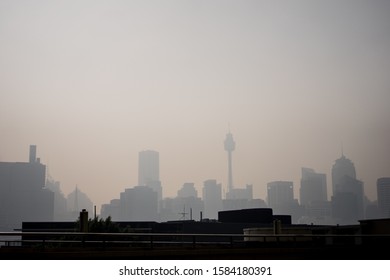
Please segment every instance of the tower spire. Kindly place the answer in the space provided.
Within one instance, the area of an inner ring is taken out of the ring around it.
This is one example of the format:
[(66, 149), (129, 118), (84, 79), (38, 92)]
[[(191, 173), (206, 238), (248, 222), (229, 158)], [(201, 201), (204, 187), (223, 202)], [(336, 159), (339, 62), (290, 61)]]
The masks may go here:
[(230, 131), (230, 127), (229, 126), (229, 131), (226, 136), (224, 143), (224, 147), (225, 149), (228, 153), (228, 191), (231, 191), (233, 188), (232, 169), (232, 153), (235, 149), (235, 143), (233, 139), (233, 137)]

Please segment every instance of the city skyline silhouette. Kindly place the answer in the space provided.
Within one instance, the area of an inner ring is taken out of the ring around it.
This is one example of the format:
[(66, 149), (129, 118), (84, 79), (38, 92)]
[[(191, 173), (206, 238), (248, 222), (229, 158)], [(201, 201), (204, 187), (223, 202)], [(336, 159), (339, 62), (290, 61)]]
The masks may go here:
[(191, 182), (200, 194), (204, 180), (215, 179), (226, 195), (228, 185), (227, 156), (223, 144), (227, 131), (232, 131), (236, 145), (233, 155), (233, 183), (238, 189), (253, 185), (253, 197), (265, 199), (269, 181), (293, 181), (295, 198), (299, 199), (301, 168), (306, 167), (327, 175), (328, 197), (331, 193), (331, 167), (341, 155), (341, 142), (346, 156), (355, 164), (357, 179), (364, 183), (364, 192), (370, 201), (376, 200), (376, 179), (389, 176), (390, 158), (390, 83), (387, 75), (390, 71), (390, 18), (390, 4), (385, 1), (329, 1), (317, 3), (311, 1), (277, 3), (266, 1), (163, 1), (140, 1), (120, 2), (90, 1), (57, 3), (41, 0), (33, 3), (3, 0), (0, 11), (0, 74), (0, 162), (28, 162), (28, 149), (31, 144), (38, 146), (39, 156), (47, 168), (47, 173), (59, 184), (66, 197), (77, 187), (99, 206), (118, 196), (126, 188), (138, 185), (138, 152), (145, 150), (158, 150), (160, 157), (160, 179), (164, 197), (174, 197), (184, 183)]
[[(354, 163), (342, 153), (332, 166), (331, 182), (332, 190), (329, 194), (327, 188), (327, 175), (303, 166), (300, 186), (294, 186), (292, 181), (275, 180), (267, 183), (267, 196), (263, 198), (253, 196), (253, 185), (238, 187), (229, 184), (224, 191), (221, 183), (214, 179), (204, 180), (202, 190), (199, 194), (193, 182), (184, 182), (182, 188), (177, 191), (176, 197), (163, 196), (164, 189), (160, 180), (160, 167), (159, 152), (151, 150), (140, 151), (138, 162), (138, 184), (131, 187), (125, 187), (121, 193), (109, 198), (101, 205), (94, 204), (78, 187), (65, 198), (59, 183), (46, 173), (46, 167), (37, 156), (37, 145), (30, 145), (28, 162), (0, 162), (0, 188), (2, 195), (2, 210), (1, 225), (3, 229), (11, 226), (18, 227), (18, 223), (34, 220), (47, 221), (70, 221), (76, 219), (81, 209), (86, 209), (96, 217), (109, 218), (119, 221), (148, 221), (163, 222), (171, 220), (185, 219), (185, 215), (190, 214), (190, 220), (215, 220), (221, 211), (257, 208), (271, 208), (276, 215), (291, 215), (293, 224), (334, 224), (353, 225), (364, 219), (388, 218), (387, 182), (389, 177), (377, 178), (377, 189), (378, 199), (370, 202), (365, 195), (364, 182), (358, 180)], [(228, 180), (232, 179), (232, 158), (230, 153), (227, 158), (227, 168)], [(229, 131), (227, 140), (232, 141), (233, 135)], [(185, 212), (186, 206), (190, 213)]]

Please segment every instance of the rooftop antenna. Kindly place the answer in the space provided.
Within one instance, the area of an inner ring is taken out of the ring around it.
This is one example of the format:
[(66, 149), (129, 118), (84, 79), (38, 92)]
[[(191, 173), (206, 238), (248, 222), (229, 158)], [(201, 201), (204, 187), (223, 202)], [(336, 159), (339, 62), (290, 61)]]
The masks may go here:
[(341, 141), (341, 153), (342, 157), (344, 157), (343, 146), (343, 141)]
[(185, 204), (183, 207), (183, 212), (178, 214), (181, 214), (181, 220), (186, 220), (186, 215), (189, 213), (186, 213), (185, 208)]

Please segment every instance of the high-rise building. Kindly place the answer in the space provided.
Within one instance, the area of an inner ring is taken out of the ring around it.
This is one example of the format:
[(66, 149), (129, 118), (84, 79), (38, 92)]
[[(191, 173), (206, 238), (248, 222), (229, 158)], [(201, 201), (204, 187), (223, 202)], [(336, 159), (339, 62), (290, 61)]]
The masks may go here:
[(377, 194), (378, 202), (379, 214), (381, 218), (390, 218), (390, 177), (383, 177), (377, 179)]
[(149, 185), (150, 182), (155, 181), (159, 181), (159, 152), (150, 150), (146, 150), (139, 152), (138, 178), (138, 185), (141, 186), (145, 186)]
[(301, 218), (306, 221), (315, 224), (320, 224), (326, 221), (331, 221), (331, 205), (327, 198), (327, 191), (326, 174), (316, 173), (313, 169), (309, 168), (302, 168), (302, 173), (300, 191), (300, 204), (303, 208), (304, 212), (304, 216)]
[(56, 221), (64, 221), (68, 219), (67, 210), (67, 201), (60, 187), (60, 182), (58, 181), (53, 180), (49, 175), (46, 181), (46, 188), (54, 193), (54, 208), (53, 219)]
[(335, 161), (335, 163), (332, 168), (332, 186), (333, 194), (334, 194), (338, 191), (342, 191), (342, 187), (339, 182), (341, 182), (343, 177), (347, 176), (351, 178), (356, 179), (356, 172), (355, 167), (352, 161), (344, 156), (344, 153), (340, 158)]
[(297, 199), (294, 198), (293, 183), (292, 181), (275, 181), (267, 183), (267, 201), (268, 207), (272, 208), (274, 214), (281, 215), (291, 215), (293, 222), (297, 222), (301, 217), (303, 215), (303, 211), (301, 207), (298, 203)]
[(151, 150), (147, 150), (139, 152), (138, 178), (138, 186), (148, 186), (158, 193), (158, 198), (160, 202), (162, 199), (162, 189), (159, 172), (159, 153), (156, 151)]
[(293, 186), (293, 182), (291, 181), (276, 181), (272, 182), (267, 183), (267, 203), (269, 207), (274, 208), (280, 208), (293, 202), (294, 201)]
[(204, 212), (204, 204), (202, 200), (198, 195), (198, 193), (194, 186), (194, 183), (186, 182), (178, 191), (176, 197), (172, 198), (165, 198), (162, 202), (162, 207), (160, 213), (160, 221), (165, 222), (165, 221), (186, 220), (200, 220), (203, 216), (200, 214)]
[(107, 204), (102, 204), (101, 210), (101, 214), (100, 216), (104, 219), (111, 217), (112, 220), (116, 221), (120, 221), (121, 219), (121, 208), (120, 199), (113, 199)]
[(327, 193), (326, 174), (316, 173), (313, 169), (309, 168), (302, 168), (302, 172), (300, 192), (300, 205), (307, 206), (314, 202), (322, 202), (327, 201)]
[(339, 224), (353, 224), (358, 223), (359, 220), (364, 218), (364, 191), (363, 182), (356, 179), (356, 171), (353, 162), (347, 158), (343, 154), (340, 158), (336, 160), (332, 168), (332, 180), (333, 194), (331, 204), (332, 202), (332, 216)]
[(202, 191), (202, 195), (204, 203), (204, 208), (205, 212), (203, 216), (205, 217), (203, 218), (213, 219), (217, 219), (218, 217), (218, 212), (222, 210), (222, 188), (221, 184), (217, 184), (216, 180), (211, 179), (209, 180), (204, 181), (204, 185)]
[(194, 183), (192, 183), (186, 182), (188, 183), (184, 183), (181, 189), (179, 189), (177, 193), (177, 197), (183, 197), (181, 198), (190, 197), (198, 197), (198, 195), (197, 191), (194, 186)]
[(151, 187), (145, 186), (136, 186), (136, 187), (124, 189), (126, 190), (120, 194), (120, 203), (121, 219), (125, 221), (158, 221), (158, 194)]
[(232, 134), (229, 132), (226, 136), (224, 143), (224, 149), (227, 151), (228, 155), (228, 191), (232, 190), (233, 188), (233, 184), (232, 165), (232, 153), (235, 149), (235, 142), (234, 142)]
[[(179, 189), (177, 193), (177, 197), (173, 199), (172, 210), (173, 213), (180, 216), (180, 219), (185, 220), (198, 220), (202, 217), (200, 213), (204, 211), (204, 204), (201, 198), (198, 197), (198, 194), (194, 186), (194, 183), (184, 183), (181, 189)], [(176, 217), (173, 214), (172, 218)]]
[(21, 226), (22, 222), (35, 221), (52, 221), (54, 210), (54, 193), (45, 188), (46, 166), (40, 163), (39, 159), (36, 159), (36, 145), (30, 145), (29, 162), (0, 162), (0, 230), (6, 231), (13, 230)]

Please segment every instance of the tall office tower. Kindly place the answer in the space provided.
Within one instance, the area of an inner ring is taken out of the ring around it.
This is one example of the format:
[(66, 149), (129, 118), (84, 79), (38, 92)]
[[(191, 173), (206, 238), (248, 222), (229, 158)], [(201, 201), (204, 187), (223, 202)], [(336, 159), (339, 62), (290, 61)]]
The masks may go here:
[(332, 168), (332, 190), (334, 195), (337, 191), (342, 191), (340, 183), (341, 182), (343, 177), (347, 176), (351, 178), (356, 179), (356, 173), (354, 165), (350, 159), (346, 158), (343, 153), (340, 158), (335, 161), (335, 163)]
[(309, 168), (302, 168), (302, 172), (300, 192), (300, 203), (303, 209), (304, 213), (304, 219), (306, 219), (307, 223), (312, 223), (314, 224), (323, 223), (326, 221), (332, 222), (331, 217), (331, 205), (327, 197), (327, 189), (326, 174), (316, 173), (313, 169)]
[(297, 223), (303, 214), (302, 207), (298, 203), (297, 199), (294, 198), (293, 189), (293, 182), (289, 181), (275, 181), (267, 184), (267, 197), (268, 207), (273, 209), (274, 214), (281, 215), (291, 215), (293, 223)]
[(224, 143), (224, 148), (228, 153), (228, 191), (231, 191), (233, 188), (232, 169), (232, 153), (235, 149), (235, 142), (234, 142), (232, 134), (229, 132), (226, 136)]
[(390, 218), (390, 177), (383, 177), (377, 179), (377, 193), (378, 203), (379, 213), (381, 218)]
[(276, 181), (272, 182), (267, 183), (267, 203), (269, 207), (278, 209), (290, 204), (293, 203), (294, 199), (293, 190), (293, 182), (289, 181)]
[(316, 173), (313, 169), (309, 168), (302, 168), (302, 172), (300, 192), (300, 204), (306, 206), (316, 202), (323, 202), (327, 201), (327, 193), (326, 174)]
[(54, 210), (54, 193), (45, 188), (46, 166), (40, 163), (36, 158), (36, 146), (31, 144), (30, 151), (29, 162), (0, 162), (0, 231), (11, 231), (17, 228), (21, 228), (22, 222), (35, 221), (52, 221)]
[(333, 218), (336, 219), (339, 223), (348, 224), (358, 223), (358, 220), (364, 218), (364, 197), (363, 182), (356, 179), (356, 173), (354, 165), (351, 160), (347, 159), (343, 154), (340, 158), (336, 160), (332, 168), (332, 186), (333, 188), (332, 205)]
[(159, 153), (155, 151), (149, 150), (145, 150), (147, 151), (143, 151), (139, 152), (139, 158), (138, 181), (138, 185), (140, 186), (147, 185), (152, 181), (159, 181)]
[(223, 210), (222, 201), (222, 188), (221, 184), (217, 184), (216, 180), (211, 179), (209, 180), (204, 181), (204, 185), (202, 191), (202, 195), (204, 203), (204, 208), (205, 212), (204, 214), (204, 218), (213, 219), (217, 219), (218, 217), (218, 212)]
[(120, 194), (120, 210), (121, 220), (128, 221), (158, 221), (158, 193), (154, 191), (151, 187), (145, 186), (134, 186), (136, 187), (124, 189), (126, 190)]
[(158, 193), (158, 200), (161, 201), (162, 199), (162, 189), (160, 180), (159, 175), (159, 152), (150, 150), (147, 150), (139, 152), (138, 180), (138, 186), (148, 186)]

